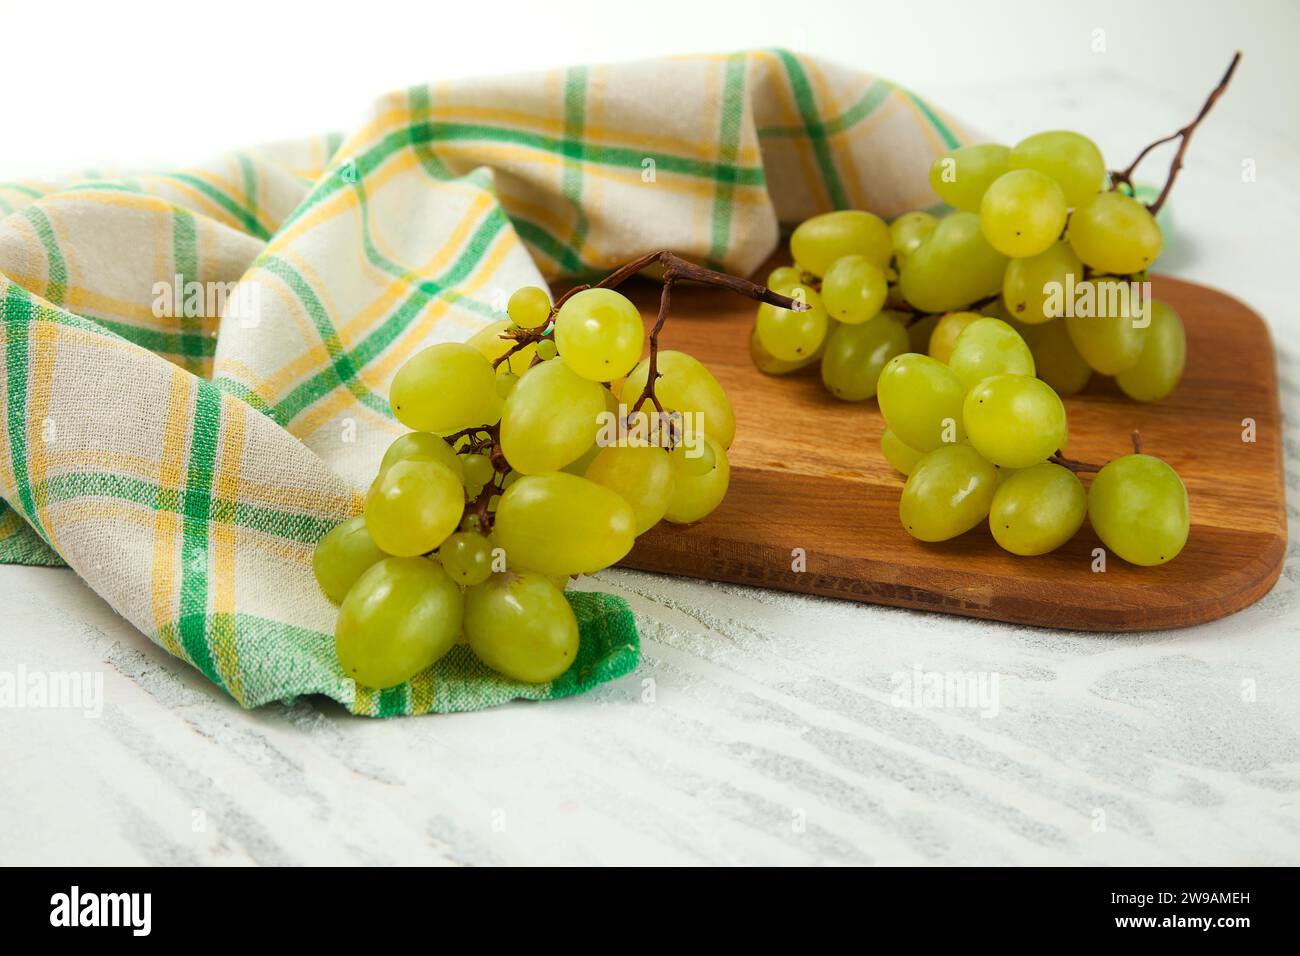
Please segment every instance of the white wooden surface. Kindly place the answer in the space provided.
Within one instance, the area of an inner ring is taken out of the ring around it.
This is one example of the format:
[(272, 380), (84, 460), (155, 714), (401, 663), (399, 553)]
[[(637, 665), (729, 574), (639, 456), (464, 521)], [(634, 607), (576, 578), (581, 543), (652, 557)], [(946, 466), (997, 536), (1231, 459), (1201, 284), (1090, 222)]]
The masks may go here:
[[(646, 657), (639, 671), (584, 698), (463, 715), (387, 721), (363, 720), (316, 700), (244, 713), (196, 673), (146, 641), (67, 571), (0, 567), (0, 667), (103, 672), (105, 705), (98, 720), (67, 711), (0, 709), (0, 862), (7, 863), (1050, 863), (1300, 863), (1300, 563), (1293, 543), (1282, 579), (1269, 596), (1238, 616), (1196, 629), (1136, 637), (1048, 632), (619, 571), (583, 583), (626, 596), (638, 614)], [(1267, 316), (1279, 348), (1292, 506), (1300, 477), (1295, 225), (1300, 203), (1293, 162), (1300, 147), (1294, 116), (1282, 135), (1240, 122), (1228, 97), (1197, 138), (1172, 203), (1178, 232), (1160, 267), (1230, 291)], [(1157, 94), (1105, 76), (1002, 87), (926, 91), (955, 113), (1008, 141), (1040, 128), (1065, 126), (1091, 132), (1116, 166), (1146, 141), (1182, 125), (1198, 104), (1202, 87)], [(894, 707), (891, 677), (916, 670), (998, 676), (996, 715), (957, 707)], [(1254, 160), (1258, 178), (1242, 182), (1245, 159)], [(1206, 89), (1222, 67), (1204, 64)]]

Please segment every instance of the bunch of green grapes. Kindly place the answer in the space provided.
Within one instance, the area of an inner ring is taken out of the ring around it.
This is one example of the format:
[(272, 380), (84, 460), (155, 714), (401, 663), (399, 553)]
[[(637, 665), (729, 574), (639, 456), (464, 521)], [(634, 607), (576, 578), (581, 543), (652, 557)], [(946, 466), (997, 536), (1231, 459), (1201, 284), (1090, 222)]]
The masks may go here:
[(555, 308), (544, 288), (524, 287), (510, 296), (507, 319), (485, 328), (464, 343), (433, 344), (406, 361), (391, 383), (390, 403), (397, 420), (412, 429), (389, 446), (360, 514), (324, 535), (314, 552), (313, 569), (324, 594), (340, 605), (335, 634), (337, 655), (344, 672), (361, 684), (380, 689), (397, 685), (429, 667), (462, 641), (490, 668), (516, 680), (537, 683), (555, 679), (572, 665), (579, 647), (578, 623), (563, 593), (570, 577), (603, 569), (627, 556), (636, 537), (662, 521), (689, 523), (705, 517), (721, 503), (730, 481), (727, 451), (736, 433), (732, 407), (722, 388), (703, 364), (685, 353), (659, 349), (652, 333), (650, 359), (642, 360), (645, 333), (638, 309), (616, 290), (598, 287), (572, 293)]
[(1111, 376), (1129, 397), (1149, 403), (1167, 396), (1180, 381), (1186, 360), (1183, 322), (1172, 308), (1147, 296), (1146, 274), (1164, 243), (1156, 219), (1125, 184), (1111, 189), (1101, 153), (1089, 138), (1070, 131), (1049, 131), (1028, 137), (1012, 148), (988, 143), (958, 148), (936, 159), (930, 170), (931, 187), (953, 210), (943, 217), (922, 211), (909, 212), (888, 223), (867, 211), (847, 210), (819, 215), (798, 225), (789, 242), (794, 265), (773, 270), (767, 285), (811, 306), (804, 313), (760, 305), (751, 338), (751, 355), (761, 371), (781, 376), (819, 362), (823, 383), (835, 397), (857, 402), (875, 397), (880, 372), (889, 360), (912, 349), (947, 362), (962, 329), (985, 314), (1000, 317), (1022, 338), (1035, 358), (1039, 376), (1064, 396), (1082, 391), (1095, 372)]

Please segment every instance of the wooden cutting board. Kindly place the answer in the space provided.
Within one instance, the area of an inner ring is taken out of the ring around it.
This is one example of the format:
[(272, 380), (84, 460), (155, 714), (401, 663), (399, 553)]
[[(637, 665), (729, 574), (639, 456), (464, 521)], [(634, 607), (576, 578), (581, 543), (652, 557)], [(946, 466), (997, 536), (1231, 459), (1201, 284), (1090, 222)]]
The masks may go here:
[[(1191, 533), (1180, 557), (1159, 568), (1138, 568), (1108, 553), (1104, 573), (1092, 570), (1099, 540), (1087, 524), (1068, 545), (1044, 557), (1011, 556), (996, 545), (985, 524), (952, 541), (928, 545), (912, 539), (899, 524), (898, 499), (904, 480), (888, 466), (878, 447), (883, 424), (876, 402), (842, 403), (823, 390), (816, 366), (793, 377), (765, 377), (749, 361), (748, 338), (757, 306), (728, 292), (679, 285), (661, 344), (691, 353), (707, 364), (730, 395), (739, 428), (730, 454), (731, 486), (724, 503), (704, 521), (685, 528), (663, 523), (642, 537), (622, 564), (631, 568), (1040, 626), (1112, 631), (1176, 628), (1217, 619), (1247, 606), (1268, 592), (1280, 574), (1286, 543), (1282, 442), (1274, 352), (1267, 327), (1248, 307), (1223, 293), (1171, 278), (1155, 277), (1154, 294), (1177, 309), (1187, 326), (1188, 356), (1184, 380), (1170, 398), (1151, 406), (1127, 400), (1110, 381), (1097, 376), (1083, 394), (1067, 399), (1070, 457), (1103, 462), (1130, 452), (1130, 431), (1140, 429), (1146, 451), (1165, 459), (1181, 474), (1190, 494)], [(657, 312), (658, 286), (637, 279), (625, 288), (649, 320)], [(1243, 442), (1243, 418), (1255, 420), (1255, 442)], [(793, 571), (794, 549), (804, 549), (807, 570)]]

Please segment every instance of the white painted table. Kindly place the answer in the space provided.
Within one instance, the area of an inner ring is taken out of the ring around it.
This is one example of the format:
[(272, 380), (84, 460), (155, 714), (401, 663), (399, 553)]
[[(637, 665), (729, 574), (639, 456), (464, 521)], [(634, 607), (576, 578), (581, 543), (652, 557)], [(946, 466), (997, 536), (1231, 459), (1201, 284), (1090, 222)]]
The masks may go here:
[[(313, 701), (244, 712), (194, 671), (150, 644), (67, 571), (0, 567), (0, 668), (103, 671), (105, 707), (99, 720), (64, 711), (0, 710), (0, 862), (153, 863), (1287, 863), (1300, 863), (1300, 566), (1293, 543), (1282, 580), (1266, 599), (1232, 618), (1190, 630), (1133, 637), (1048, 632), (626, 572), (606, 572), (583, 585), (623, 594), (637, 611), (646, 657), (638, 672), (582, 698), (464, 715), (383, 721), (353, 718), (332, 704)], [(1270, 320), (1280, 353), (1290, 490), (1300, 478), (1297, 302), (1293, 290), (1300, 195), (1293, 173), (1300, 135), (1270, 136), (1233, 120), (1231, 95), (1198, 135), (1172, 202), (1179, 235), (1161, 263), (1163, 271), (1219, 286), (1248, 302)], [(1095, 77), (998, 90), (926, 90), (957, 115), (1010, 141), (1042, 127), (1066, 126), (1094, 134), (1114, 166), (1192, 115), (1202, 88), (1162, 97)], [(996, 715), (965, 708), (894, 707), (892, 675), (916, 670), (998, 676)], [(1256, 160), (1257, 181), (1241, 181), (1245, 158)]]

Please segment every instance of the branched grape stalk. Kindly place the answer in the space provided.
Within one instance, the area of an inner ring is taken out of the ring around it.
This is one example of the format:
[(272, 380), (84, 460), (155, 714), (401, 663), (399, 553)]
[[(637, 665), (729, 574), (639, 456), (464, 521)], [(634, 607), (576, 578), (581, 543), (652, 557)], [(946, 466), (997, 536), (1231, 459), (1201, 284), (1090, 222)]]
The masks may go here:
[(1132, 177), (1141, 161), (1153, 150), (1176, 139), (1180, 140), (1178, 148), (1172, 161), (1166, 182), (1156, 200), (1148, 207), (1152, 215), (1157, 214), (1164, 204), (1182, 167), (1184, 154), (1192, 135), (1226, 89), (1242, 57), (1239, 50), (1234, 55), (1227, 69), (1219, 82), (1209, 95), (1195, 118), (1188, 124), (1170, 135), (1157, 140), (1142, 149), (1126, 169), (1111, 172), (1112, 188), (1116, 188), (1121, 184), (1133, 189)]
[[(1059, 449), (1047, 460), (1053, 463), (1064, 467), (1077, 474), (1082, 473), (1095, 473), (1100, 471), (1103, 466), (1074, 459), (1066, 458)], [(1130, 436), (1134, 454), (1142, 454), (1143, 446), (1139, 430), (1134, 430)]]

